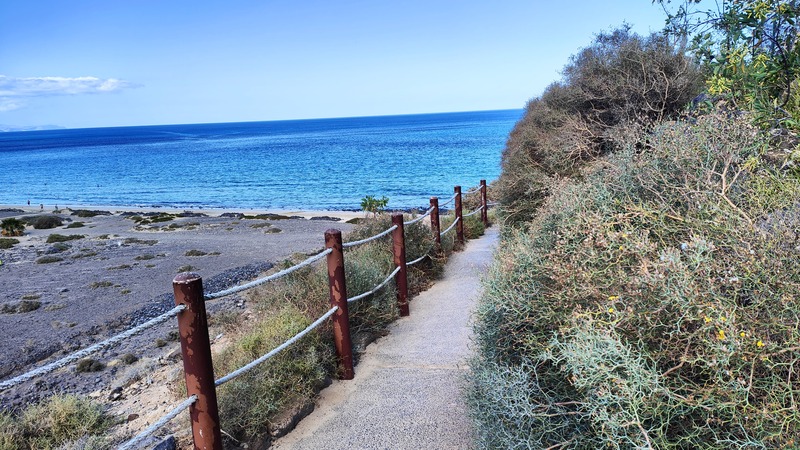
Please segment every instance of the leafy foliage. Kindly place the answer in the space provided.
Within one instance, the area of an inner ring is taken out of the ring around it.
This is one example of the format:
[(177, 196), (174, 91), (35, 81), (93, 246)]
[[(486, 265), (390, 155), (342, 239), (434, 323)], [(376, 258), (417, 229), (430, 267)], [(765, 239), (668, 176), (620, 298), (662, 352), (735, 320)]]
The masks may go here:
[(383, 195), (381, 198), (377, 198), (371, 195), (369, 195), (362, 198), (360, 205), (365, 212), (370, 212), (376, 215), (380, 212), (382, 212), (388, 204), (389, 199)]
[(20, 221), (19, 219), (13, 218), (8, 218), (1, 221), (0, 224), (0, 231), (2, 234), (2, 236), (8, 236), (12, 237), (17, 236), (22, 236), (24, 232), (25, 226), (24, 222)]
[[(706, 65), (710, 73), (706, 82), (708, 91), (711, 95), (721, 96), (733, 102), (735, 107), (754, 111), (757, 122), (767, 127), (782, 126), (795, 130), (800, 129), (800, 80), (800, 52), (797, 47), (798, 27), (797, 20), (800, 13), (800, 4), (791, 0), (743, 0), (718, 3), (717, 9), (705, 10), (696, 5), (698, 0), (685, 1), (673, 12), (668, 11), (668, 32), (676, 36), (691, 37), (692, 48), (698, 61)], [(669, 4), (668, 0), (656, 0), (662, 4)]]
[(776, 171), (762, 158), (769, 142), (751, 126), (748, 115), (733, 117), (718, 114), (698, 117), (693, 124), (669, 122), (656, 126), (651, 133), (630, 132), (617, 136), (615, 153), (584, 168), (580, 177), (558, 181), (526, 230), (509, 230), (487, 282), (477, 327), (479, 357), (472, 363), (476, 381), (470, 394), (482, 446), (493, 448), (674, 448), (790, 448), (800, 441), (800, 382), (794, 374), (800, 364), (800, 336), (797, 329), (800, 263), (797, 257), (796, 229), (800, 226), (800, 181), (786, 173)]

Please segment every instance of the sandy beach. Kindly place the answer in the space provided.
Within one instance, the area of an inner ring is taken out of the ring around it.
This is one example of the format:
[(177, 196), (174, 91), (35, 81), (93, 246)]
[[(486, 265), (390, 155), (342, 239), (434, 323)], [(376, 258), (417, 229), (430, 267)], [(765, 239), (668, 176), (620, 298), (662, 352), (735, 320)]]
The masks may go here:
[[(333, 227), (348, 232), (352, 227), (346, 220), (363, 216), (363, 212), (234, 210), (196, 210), (103, 206), (80, 206), (81, 210), (104, 211), (92, 217), (78, 217), (73, 210), (63, 209), (55, 214), (64, 221), (64, 225), (50, 229), (38, 229), (28, 226), (16, 245), (0, 251), (0, 326), (3, 330), (0, 348), (0, 379), (7, 379), (30, 368), (101, 340), (172, 307), (172, 279), (180, 271), (191, 270), (202, 274), (206, 292), (213, 292), (258, 276), (273, 265), (297, 253), (307, 254), (323, 249), (323, 231)], [(118, 364), (119, 357), (127, 353), (146, 359), (175, 349), (174, 324), (168, 323), (134, 338), (126, 345), (116, 347), (94, 356), (109, 367), (101, 372), (79, 373), (69, 367), (0, 394), (0, 405), (14, 407), (28, 403), (52, 392), (89, 392), (109, 389), (125, 380), (124, 367)], [(0, 205), (0, 219), (11, 217), (21, 218), (43, 213), (38, 205), (26, 206)], [(244, 307), (245, 298), (233, 296), (209, 302), (209, 312)], [(52, 234), (84, 236), (61, 243), (46, 243)], [(54, 205), (45, 205), (44, 213), (53, 214)], [(159, 213), (164, 221), (148, 222)]]

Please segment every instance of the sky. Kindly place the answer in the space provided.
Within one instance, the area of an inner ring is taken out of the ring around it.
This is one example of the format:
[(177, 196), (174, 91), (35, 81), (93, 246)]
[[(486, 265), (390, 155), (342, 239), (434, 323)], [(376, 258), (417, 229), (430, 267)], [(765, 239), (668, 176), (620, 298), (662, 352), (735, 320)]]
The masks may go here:
[(560, 69), (599, 32), (629, 23), (640, 35), (663, 29), (665, 12), (649, 0), (588, 1), (488, 0), (326, 0), (1, 0), (0, 5), (0, 128), (53, 125), (71, 128), (301, 119), (523, 108), (526, 102), (560, 77)]

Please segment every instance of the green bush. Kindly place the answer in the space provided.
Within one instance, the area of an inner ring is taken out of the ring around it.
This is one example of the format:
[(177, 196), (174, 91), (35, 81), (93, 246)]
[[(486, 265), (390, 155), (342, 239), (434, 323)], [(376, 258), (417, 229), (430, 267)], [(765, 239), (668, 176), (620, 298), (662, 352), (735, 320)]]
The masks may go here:
[(48, 255), (46, 255), (41, 257), (37, 258), (35, 262), (38, 264), (46, 264), (58, 262), (63, 261), (63, 257)]
[(58, 227), (63, 225), (63, 221), (60, 217), (53, 215), (38, 215), (40, 216), (28, 217), (24, 219), (36, 229), (50, 229)]
[(69, 224), (65, 227), (66, 229), (79, 228), (80, 228), (85, 226), (86, 225), (82, 222), (77, 221)]
[(63, 235), (56, 233), (49, 235), (46, 241), (48, 243), (56, 243), (67, 242), (73, 240), (77, 240), (82, 239), (86, 237), (85, 235)]
[(579, 179), (563, 180), (556, 185), (527, 229), (509, 230), (487, 279), (476, 328), (479, 355), (472, 364), (475, 378), (469, 395), (482, 446), (493, 448), (541, 448), (567, 443), (566, 448), (787, 448), (800, 442), (800, 412), (795, 399), (800, 398), (800, 383), (794, 373), (800, 362), (800, 333), (797, 328), (800, 267), (794, 234), (800, 223), (800, 182), (789, 174), (776, 171), (763, 157), (768, 144), (743, 114), (732, 117), (714, 115), (698, 117), (694, 123), (664, 123), (648, 134), (634, 133), (616, 136), (617, 153), (584, 168)]
[(504, 213), (504, 223), (511, 225), (524, 223), (531, 218), (549, 192), (554, 181), (563, 176), (576, 176), (584, 163), (612, 151), (614, 136), (628, 128), (647, 128), (662, 119), (675, 116), (700, 92), (702, 81), (699, 69), (685, 57), (681, 48), (673, 45), (661, 34), (653, 34), (645, 38), (629, 32), (626, 27), (609, 33), (600, 33), (593, 44), (579, 52), (565, 68), (563, 80), (548, 87), (540, 98), (535, 98), (528, 103), (525, 114), (512, 131), (503, 154), (503, 171), (498, 184), (498, 194)]
[(19, 240), (12, 238), (0, 238), (0, 249), (9, 249), (20, 242)]
[(111, 446), (101, 437), (112, 423), (112, 419), (104, 414), (101, 407), (84, 398), (71, 395), (57, 395), (39, 404), (27, 406), (17, 417), (6, 412), (0, 412), (0, 449), (6, 450), (27, 449), (31, 450), (65, 448), (107, 449)]

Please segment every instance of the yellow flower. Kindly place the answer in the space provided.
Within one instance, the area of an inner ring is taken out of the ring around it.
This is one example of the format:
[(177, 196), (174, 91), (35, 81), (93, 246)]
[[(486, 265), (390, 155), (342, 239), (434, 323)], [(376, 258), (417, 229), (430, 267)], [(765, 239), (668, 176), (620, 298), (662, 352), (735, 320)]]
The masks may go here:
[(756, 346), (760, 348), (763, 347), (764, 347), (765, 344), (761, 341), (763, 340), (758, 340), (756, 344)]
[(709, 323), (713, 320), (707, 316), (704, 317), (704, 321), (705, 323)]
[(725, 332), (722, 330), (718, 330), (717, 333), (717, 338), (720, 340), (724, 340), (725, 338)]
[(609, 308), (608, 311), (609, 313), (613, 313), (614, 311), (614, 309), (613, 308)]
[(741, 333), (740, 331), (740, 336), (742, 337), (746, 337), (746, 333), (742, 331)]
[(610, 301), (615, 301), (619, 299), (619, 296), (615, 295), (612, 295), (608, 297), (609, 302)]
[(722, 316), (718, 319), (722, 322), (725, 322), (727, 320), (725, 316)]

